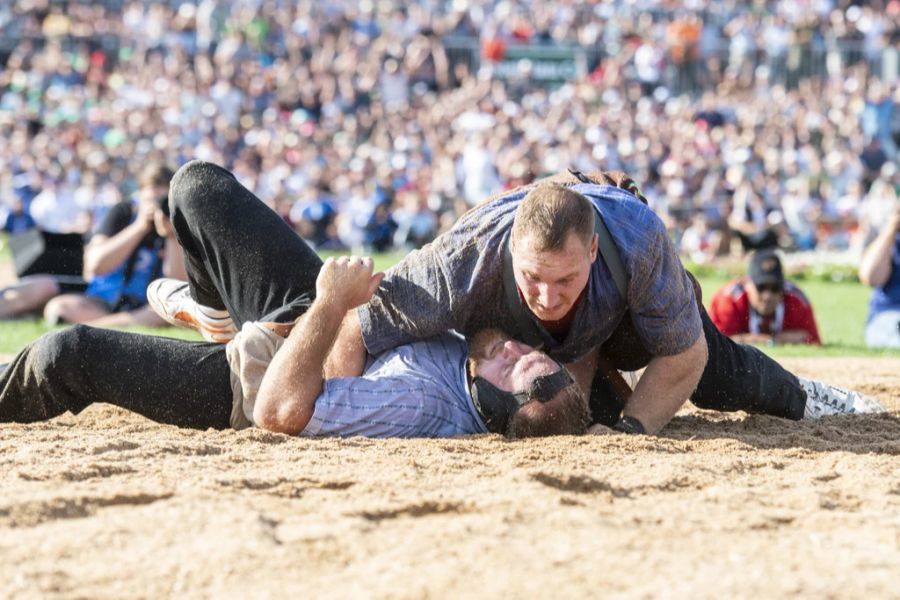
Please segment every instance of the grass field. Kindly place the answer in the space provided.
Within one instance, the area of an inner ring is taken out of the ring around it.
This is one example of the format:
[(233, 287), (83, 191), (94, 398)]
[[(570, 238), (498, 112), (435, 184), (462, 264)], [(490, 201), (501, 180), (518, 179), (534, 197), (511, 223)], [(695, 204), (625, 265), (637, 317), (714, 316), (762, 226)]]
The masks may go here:
[[(801, 281), (801, 287), (813, 303), (821, 335), (825, 343), (823, 347), (788, 346), (764, 349), (775, 357), (840, 356), (900, 356), (900, 351), (871, 350), (864, 347), (863, 334), (870, 289), (856, 282), (842, 282), (838, 283), (815, 280)], [(17, 321), (0, 321), (0, 353), (8, 354), (16, 352), (29, 342), (50, 329), (39, 320), (30, 319)], [(172, 328), (140, 328), (133, 331), (193, 340), (201, 339), (194, 332)], [(705, 302), (709, 299), (714, 291), (728, 280), (723, 276), (700, 276)], [(383, 271), (402, 257), (400, 253), (376, 255), (376, 268)], [(6, 244), (0, 245), (0, 261), (11, 261)]]

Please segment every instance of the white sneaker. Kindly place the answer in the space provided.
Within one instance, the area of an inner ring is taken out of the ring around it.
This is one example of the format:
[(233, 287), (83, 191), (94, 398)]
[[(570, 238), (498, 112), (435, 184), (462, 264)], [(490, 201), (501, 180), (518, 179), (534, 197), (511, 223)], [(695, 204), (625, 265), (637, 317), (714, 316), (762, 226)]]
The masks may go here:
[(190, 295), (189, 284), (184, 281), (167, 278), (154, 280), (147, 288), (147, 298), (149, 304), (156, 314), (171, 324), (196, 330), (209, 342), (228, 343), (238, 332), (228, 311), (209, 308), (199, 304)]
[(806, 379), (798, 377), (800, 384), (806, 392), (807, 398), (804, 413), (804, 418), (815, 419), (825, 416), (839, 414), (866, 413), (875, 413), (886, 412), (885, 408), (877, 400), (852, 390), (848, 390), (819, 381)]

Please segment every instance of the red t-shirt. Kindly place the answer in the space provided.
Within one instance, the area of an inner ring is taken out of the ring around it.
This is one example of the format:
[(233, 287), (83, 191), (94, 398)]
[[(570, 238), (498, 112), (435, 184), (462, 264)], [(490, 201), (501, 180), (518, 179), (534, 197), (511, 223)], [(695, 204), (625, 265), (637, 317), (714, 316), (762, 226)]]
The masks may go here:
[(803, 330), (807, 332), (806, 344), (821, 344), (820, 338), (810, 302), (799, 288), (790, 282), (785, 283), (784, 298), (782, 303), (776, 310), (775, 316), (765, 317), (752, 311), (745, 286), (746, 278), (739, 278), (730, 282), (714, 293), (710, 301), (709, 314), (713, 322), (723, 334), (730, 336), (745, 333), (775, 334), (788, 330)]

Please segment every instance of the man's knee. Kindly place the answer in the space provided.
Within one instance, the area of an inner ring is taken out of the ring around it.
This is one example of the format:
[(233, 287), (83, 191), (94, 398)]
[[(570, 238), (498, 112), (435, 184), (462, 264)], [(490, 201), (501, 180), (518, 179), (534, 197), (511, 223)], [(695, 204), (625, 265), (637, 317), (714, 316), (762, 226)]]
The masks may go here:
[(236, 183), (236, 179), (230, 172), (216, 164), (200, 160), (193, 160), (180, 167), (173, 177), (170, 184), (170, 204), (174, 211), (189, 212), (197, 205), (204, 205), (209, 197), (227, 197), (230, 187)]
[(30, 369), (39, 383), (46, 378), (52, 378), (59, 380), (63, 371), (73, 368), (77, 369), (79, 360), (85, 358), (85, 345), (95, 329), (85, 325), (75, 325), (65, 329), (49, 332), (37, 339), (32, 345), (29, 359)]

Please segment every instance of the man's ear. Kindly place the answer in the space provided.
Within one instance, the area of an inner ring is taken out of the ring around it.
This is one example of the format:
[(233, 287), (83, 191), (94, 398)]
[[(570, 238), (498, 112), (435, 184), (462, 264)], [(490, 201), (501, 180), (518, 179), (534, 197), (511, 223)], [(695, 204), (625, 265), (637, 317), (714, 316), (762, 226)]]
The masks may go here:
[(592, 237), (590, 251), (590, 256), (591, 262), (595, 261), (597, 257), (598, 250), (599, 244), (599, 235), (595, 232)]

